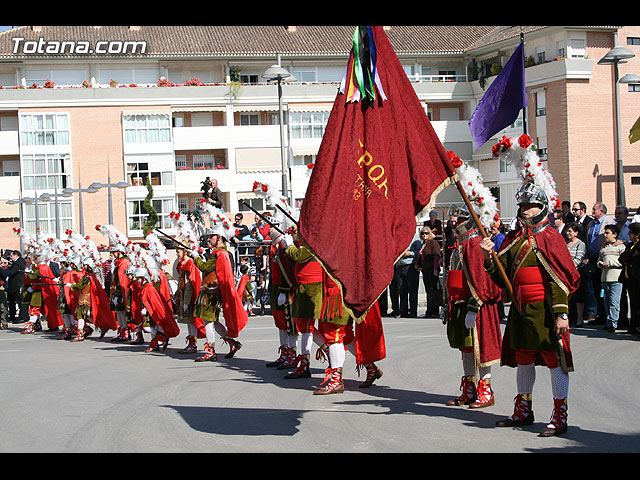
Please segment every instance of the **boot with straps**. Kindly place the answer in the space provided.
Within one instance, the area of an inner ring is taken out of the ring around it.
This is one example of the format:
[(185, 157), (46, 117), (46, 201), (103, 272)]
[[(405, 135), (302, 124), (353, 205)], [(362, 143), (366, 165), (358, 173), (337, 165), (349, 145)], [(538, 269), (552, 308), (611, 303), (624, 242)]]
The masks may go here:
[(473, 403), (477, 400), (477, 396), (475, 382), (475, 377), (472, 375), (468, 376), (462, 376), (461, 381), (460, 389), (462, 392), (462, 394), (456, 398), (448, 401), (446, 405), (453, 406), (469, 405)]
[(297, 356), (294, 366), (298, 364), (298, 368), (295, 371), (291, 372), (284, 376), (285, 379), (307, 378), (311, 377), (310, 366), (310, 357), (308, 354), (304, 355), (301, 354)]
[(496, 427), (511, 427), (526, 426), (534, 423), (534, 414), (532, 410), (532, 394), (517, 394), (514, 400), (514, 411), (513, 415), (496, 423)]

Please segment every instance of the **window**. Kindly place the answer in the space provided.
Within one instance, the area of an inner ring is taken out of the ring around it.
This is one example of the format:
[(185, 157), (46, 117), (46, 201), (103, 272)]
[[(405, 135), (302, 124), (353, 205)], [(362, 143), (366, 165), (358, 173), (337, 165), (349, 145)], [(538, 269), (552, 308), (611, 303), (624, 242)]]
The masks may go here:
[(544, 63), (545, 61), (545, 52), (544, 47), (536, 47), (535, 51), (536, 57), (536, 63)]
[(238, 211), (244, 212), (251, 210), (243, 203), (246, 203), (256, 210), (262, 212), (266, 210), (265, 199), (261, 198), (247, 198), (243, 199), (238, 199)]
[(322, 138), (330, 113), (331, 112), (290, 112), (290, 120), (291, 138), (295, 139), (312, 138)]
[(125, 143), (148, 143), (171, 142), (171, 122), (169, 114), (124, 114), (124, 136)]
[(69, 145), (69, 123), (67, 114), (28, 114), (21, 116), (21, 144), (25, 146), (40, 145)]
[(293, 157), (291, 165), (294, 166), (303, 166), (308, 165), (315, 162), (316, 155), (297, 155)]
[(640, 84), (629, 84), (628, 87), (629, 87), (628, 91), (631, 92), (640, 92)]
[[(38, 202), (38, 213), (36, 221), (36, 204), (23, 204), (24, 224), (26, 233), (35, 235), (37, 227), (42, 235), (56, 234), (56, 202)], [(67, 229), (72, 229), (73, 227), (71, 202), (58, 201), (57, 203), (58, 209), (59, 231), (63, 232)]]
[(35, 154), (33, 155), (23, 155), (22, 160), (23, 181), (25, 190), (36, 190), (56, 189), (60, 192), (61, 190), (70, 186), (70, 160), (68, 155), (54, 154)]
[[(140, 200), (132, 200), (128, 201), (129, 210), (128, 215), (129, 230), (142, 230), (142, 228), (147, 219), (148, 215), (143, 208), (144, 200)], [(156, 227), (161, 228), (172, 228), (169, 215), (173, 210), (174, 199), (152, 199), (152, 205), (158, 214), (158, 222)]]
[(145, 186), (149, 177), (152, 186), (163, 185), (173, 185), (173, 172), (167, 171), (151, 170), (148, 162), (139, 162), (137, 163), (127, 163), (127, 172), (128, 182), (133, 186)]
[(188, 205), (188, 198), (178, 198), (178, 212), (182, 214), (188, 213), (189, 212)]
[(176, 154), (175, 157), (175, 165), (176, 169), (186, 169), (187, 164), (186, 161), (186, 155), (184, 154)]
[(244, 114), (240, 114), (240, 126), (260, 125), (260, 115), (258, 114), (252, 114), (242, 113)]
[(241, 83), (245, 83), (249, 84), (254, 83), (258, 83), (258, 75), (256, 74), (241, 74), (239, 77), (239, 82)]
[(634, 46), (640, 46), (640, 37), (627, 37), (627, 45)]
[(293, 75), (296, 79), (297, 82), (308, 83), (317, 81), (317, 74), (315, 70), (303, 70), (297, 71), (293, 70)]
[(215, 167), (215, 162), (213, 154), (201, 154), (197, 155), (193, 155), (193, 169), (210, 169)]

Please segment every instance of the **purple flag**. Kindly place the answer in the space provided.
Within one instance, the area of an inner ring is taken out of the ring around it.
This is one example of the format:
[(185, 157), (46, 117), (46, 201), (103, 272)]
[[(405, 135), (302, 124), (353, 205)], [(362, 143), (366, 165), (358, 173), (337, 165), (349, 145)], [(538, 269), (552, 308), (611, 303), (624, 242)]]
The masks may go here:
[(527, 104), (524, 69), (524, 44), (522, 41), (511, 57), (483, 96), (470, 119), (469, 124), (472, 136), (478, 148), (482, 147), (490, 137), (510, 125), (516, 120), (520, 112)]

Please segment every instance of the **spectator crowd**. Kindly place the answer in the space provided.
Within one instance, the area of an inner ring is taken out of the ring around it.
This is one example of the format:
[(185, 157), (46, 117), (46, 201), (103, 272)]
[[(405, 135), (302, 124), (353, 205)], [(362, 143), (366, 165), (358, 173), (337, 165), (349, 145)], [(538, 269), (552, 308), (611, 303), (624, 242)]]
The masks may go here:
[[(578, 327), (585, 324), (598, 325), (612, 333), (621, 330), (635, 336), (640, 336), (640, 249), (637, 244), (640, 237), (640, 208), (632, 214), (627, 207), (618, 205), (612, 214), (603, 202), (595, 202), (589, 210), (585, 203), (564, 201), (561, 208), (549, 215), (553, 226), (564, 239), (575, 265), (581, 276), (580, 288), (570, 299), (570, 325)], [(443, 288), (443, 274), (447, 269), (452, 251), (456, 248), (455, 228), (457, 217), (452, 215), (444, 221), (439, 220), (437, 210), (432, 210), (426, 220), (419, 226), (412, 242), (396, 263), (393, 280), (379, 300), (383, 316), (414, 318), (418, 316), (418, 296), (421, 274), (426, 298), (426, 308), (425, 317), (438, 317), (440, 307), (446, 303)], [(497, 252), (508, 230), (518, 228), (515, 220), (508, 223), (497, 221), (487, 233), (491, 237)]]

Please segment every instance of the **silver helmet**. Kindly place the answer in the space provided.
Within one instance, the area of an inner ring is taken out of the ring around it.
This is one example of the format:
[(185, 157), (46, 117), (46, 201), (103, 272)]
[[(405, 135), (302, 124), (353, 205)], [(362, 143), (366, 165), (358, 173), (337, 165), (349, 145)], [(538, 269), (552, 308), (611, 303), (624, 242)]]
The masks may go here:
[(470, 214), (468, 208), (464, 205), (460, 205), (454, 204), (449, 207), (448, 213), (448, 217), (452, 217), (453, 216), (461, 218), (469, 218)]
[(542, 189), (538, 187), (534, 184), (529, 182), (524, 182), (521, 186), (515, 195), (518, 206), (526, 203), (539, 204), (543, 207), (548, 205), (548, 198), (546, 192)]

